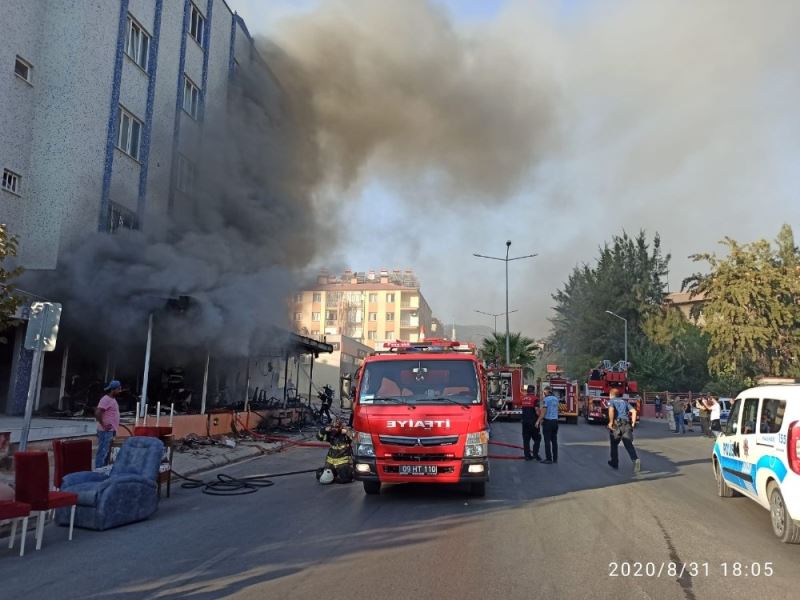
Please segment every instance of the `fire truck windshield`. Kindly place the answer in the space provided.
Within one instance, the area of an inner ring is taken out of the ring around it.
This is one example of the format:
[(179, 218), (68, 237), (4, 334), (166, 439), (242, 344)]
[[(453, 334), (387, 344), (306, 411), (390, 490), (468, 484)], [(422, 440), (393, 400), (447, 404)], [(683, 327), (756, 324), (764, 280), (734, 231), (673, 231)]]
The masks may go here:
[(473, 404), (480, 404), (478, 377), (474, 364), (466, 360), (417, 360), (410, 359), (374, 362), (366, 365), (362, 381), (359, 401), (366, 404), (394, 403), (398, 400), (410, 404), (440, 404), (444, 403)]

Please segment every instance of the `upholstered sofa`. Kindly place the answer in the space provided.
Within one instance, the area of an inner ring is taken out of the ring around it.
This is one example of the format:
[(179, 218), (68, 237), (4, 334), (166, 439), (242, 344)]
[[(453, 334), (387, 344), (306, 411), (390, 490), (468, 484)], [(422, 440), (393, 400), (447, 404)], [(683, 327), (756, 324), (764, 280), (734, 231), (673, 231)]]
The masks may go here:
[[(109, 474), (89, 471), (73, 473), (65, 476), (60, 490), (77, 494), (78, 500), (75, 518), (75, 526), (88, 529), (103, 530), (146, 519), (157, 511), (159, 499), (157, 489), (159, 467), (164, 451), (163, 443), (159, 439), (150, 437), (132, 437), (124, 442)], [(57, 509), (56, 520), (60, 525), (69, 525), (69, 509)]]

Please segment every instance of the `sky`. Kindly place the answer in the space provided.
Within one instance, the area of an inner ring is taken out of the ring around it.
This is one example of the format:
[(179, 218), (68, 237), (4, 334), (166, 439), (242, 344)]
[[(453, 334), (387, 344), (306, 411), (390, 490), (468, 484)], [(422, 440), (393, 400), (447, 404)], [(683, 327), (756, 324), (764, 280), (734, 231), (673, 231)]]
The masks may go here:
[[(447, 322), (493, 325), (493, 319), (474, 312), (500, 313), (505, 310), (504, 263), (472, 257), (473, 253), (504, 256), (506, 239), (512, 241), (511, 256), (538, 253), (538, 257), (509, 264), (511, 328), (537, 338), (548, 333), (552, 296), (576, 265), (593, 262), (602, 244), (621, 232), (660, 234), (664, 251), (672, 255), (668, 289), (677, 291), (683, 278), (705, 266), (688, 260), (689, 254), (722, 250), (716, 243), (727, 235), (742, 242), (774, 238), (783, 222), (800, 231), (800, 168), (800, 75), (793, 61), (800, 51), (800, 40), (791, 27), (800, 17), (800, 4), (777, 0), (764, 12), (758, 2), (655, 2), (567, 0), (548, 2), (482, 0), (225, 0), (243, 16), (252, 34), (271, 39), (307, 68), (331, 151), (331, 170), (349, 173), (328, 189), (343, 235), (311, 268), (366, 270), (385, 268), (414, 269), (435, 316)], [(334, 75), (349, 86), (347, 95), (336, 89)], [(460, 71), (451, 81), (446, 75), (452, 64)]]

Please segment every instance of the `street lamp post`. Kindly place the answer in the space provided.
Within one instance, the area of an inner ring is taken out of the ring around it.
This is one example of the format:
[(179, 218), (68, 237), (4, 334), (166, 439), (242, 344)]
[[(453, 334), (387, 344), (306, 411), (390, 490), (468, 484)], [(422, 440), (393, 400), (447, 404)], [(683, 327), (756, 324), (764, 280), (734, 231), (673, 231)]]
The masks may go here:
[(607, 309), (605, 312), (623, 321), (624, 323), (624, 358), (626, 370), (628, 366), (628, 362), (627, 358), (628, 354), (627, 352), (628, 346), (627, 323), (627, 319)]
[(473, 253), (473, 256), (483, 258), (502, 261), (505, 261), (505, 294), (506, 300), (505, 305), (506, 309), (505, 313), (506, 319), (506, 365), (510, 365), (510, 338), (509, 315), (509, 297), (508, 274), (508, 263), (511, 261), (535, 257), (539, 254), (533, 254), (517, 257), (509, 258), (509, 252), (511, 244), (510, 239), (506, 243), (506, 254), (505, 258), (500, 257), (496, 257)]
[[(491, 313), (482, 311), (476, 309), (475, 312), (488, 316), (494, 317), (494, 333), (497, 334), (497, 325), (496, 321), (498, 316), (504, 315), (507, 313)], [(513, 310), (509, 311), (509, 314), (512, 313), (518, 312), (518, 308)]]

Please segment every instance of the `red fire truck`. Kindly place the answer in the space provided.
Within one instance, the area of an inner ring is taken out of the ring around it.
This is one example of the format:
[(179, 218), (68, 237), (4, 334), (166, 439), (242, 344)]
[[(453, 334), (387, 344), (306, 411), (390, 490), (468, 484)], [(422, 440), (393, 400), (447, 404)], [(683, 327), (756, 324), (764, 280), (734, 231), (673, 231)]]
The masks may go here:
[(502, 418), (513, 418), (520, 419), (522, 415), (522, 397), (525, 392), (523, 388), (523, 371), (521, 367), (512, 365), (505, 367), (489, 367), (486, 372), (488, 399), (491, 419)]
[(565, 419), (567, 424), (577, 424), (578, 420), (579, 394), (579, 386), (577, 380), (569, 380), (564, 377), (562, 369), (558, 365), (552, 364), (547, 364), (547, 379), (543, 382), (538, 382), (538, 397), (542, 399), (543, 395), (541, 389), (545, 385), (549, 385), (553, 394), (559, 398), (559, 417)]
[(604, 360), (589, 372), (582, 400), (582, 411), (587, 422), (608, 422), (608, 403), (610, 390), (615, 388), (619, 390), (622, 396), (628, 398), (641, 416), (641, 399), (638, 394), (638, 382), (628, 380), (628, 366), (623, 360), (613, 364), (610, 360)]
[(384, 344), (384, 349), (368, 356), (359, 370), (352, 390), (355, 468), (355, 478), (362, 481), (366, 494), (378, 494), (383, 483), (466, 483), (472, 495), (483, 496), (489, 476), (488, 445), (488, 407), (484, 368), (473, 345), (446, 340), (429, 339), (418, 343), (397, 341)]

